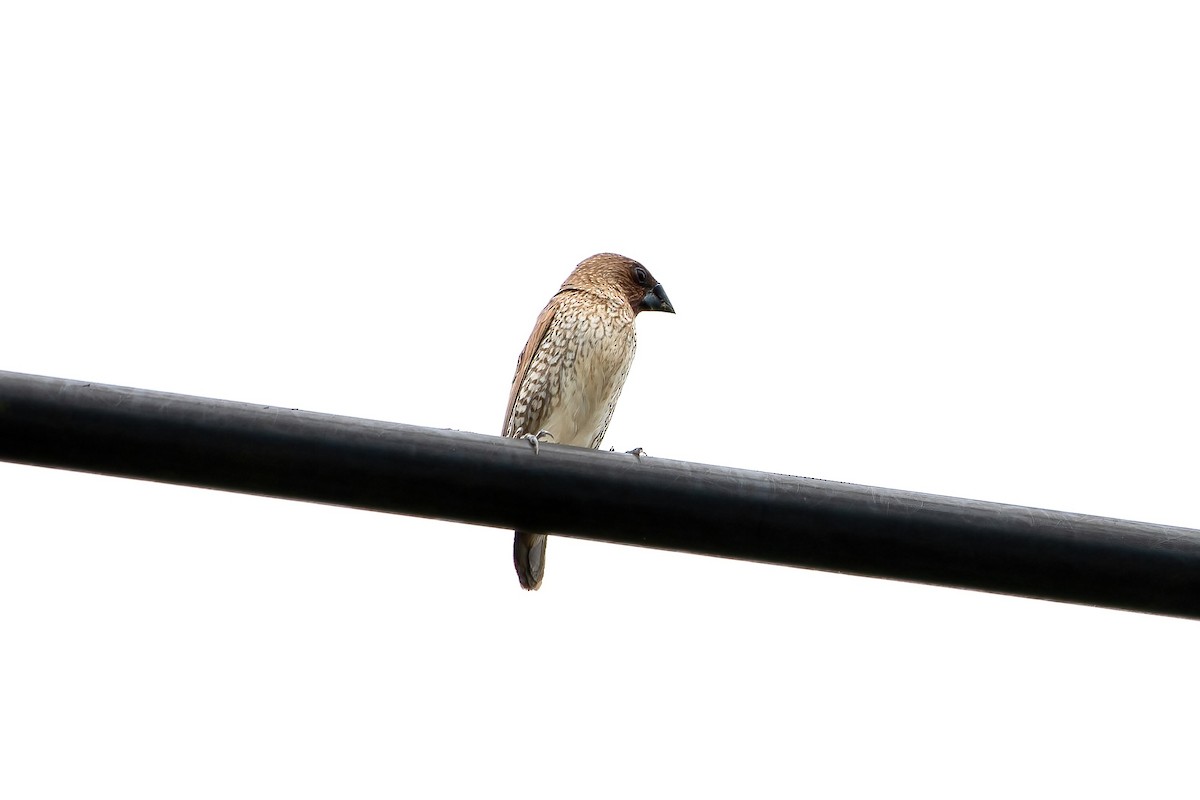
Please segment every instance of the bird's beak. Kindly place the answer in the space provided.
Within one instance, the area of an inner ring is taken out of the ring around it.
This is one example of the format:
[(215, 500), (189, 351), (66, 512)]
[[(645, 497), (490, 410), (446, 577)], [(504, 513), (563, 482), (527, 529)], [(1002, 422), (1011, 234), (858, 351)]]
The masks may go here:
[(643, 310), (656, 311), (661, 311), (671, 313), (675, 313), (673, 306), (669, 300), (663, 287), (660, 283), (655, 285), (651, 291), (645, 295), (640, 306)]

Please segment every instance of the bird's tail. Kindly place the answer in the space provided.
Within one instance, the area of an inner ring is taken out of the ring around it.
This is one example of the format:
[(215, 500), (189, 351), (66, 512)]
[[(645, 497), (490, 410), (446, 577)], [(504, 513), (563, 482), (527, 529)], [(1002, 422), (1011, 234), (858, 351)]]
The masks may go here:
[(534, 534), (515, 531), (513, 552), (514, 564), (521, 586), (527, 590), (535, 590), (539, 588), (544, 575), (547, 534)]

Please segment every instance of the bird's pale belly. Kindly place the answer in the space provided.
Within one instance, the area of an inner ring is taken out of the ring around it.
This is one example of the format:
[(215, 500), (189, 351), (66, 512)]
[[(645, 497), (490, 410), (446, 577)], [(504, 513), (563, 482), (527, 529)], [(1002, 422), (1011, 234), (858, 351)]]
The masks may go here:
[(556, 443), (586, 447), (591, 446), (594, 438), (606, 427), (612, 406), (619, 395), (619, 387), (607, 397), (589, 397), (589, 392), (583, 391), (577, 381), (566, 381), (560, 389), (560, 399), (541, 426), (554, 437), (549, 440)]
[(561, 374), (557, 395), (548, 415), (540, 427), (552, 434), (554, 443), (586, 447), (596, 447), (607, 427), (629, 371), (632, 358), (627, 355), (634, 346), (632, 335), (621, 348), (582, 347), (574, 363)]

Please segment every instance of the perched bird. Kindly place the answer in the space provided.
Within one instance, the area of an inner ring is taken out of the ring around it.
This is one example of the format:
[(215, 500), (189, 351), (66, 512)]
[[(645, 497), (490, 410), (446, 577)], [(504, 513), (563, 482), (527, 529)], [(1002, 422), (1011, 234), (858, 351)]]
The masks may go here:
[[(664, 289), (641, 263), (620, 255), (605, 252), (587, 258), (576, 267), (541, 313), (520, 356), (510, 392), (503, 436), (529, 439), (536, 450), (538, 440), (596, 449), (604, 437), (636, 350), (635, 317), (641, 310), (675, 312)], [(545, 567), (546, 535), (517, 531), (514, 540), (514, 564), (522, 587), (531, 590), (540, 587)]]

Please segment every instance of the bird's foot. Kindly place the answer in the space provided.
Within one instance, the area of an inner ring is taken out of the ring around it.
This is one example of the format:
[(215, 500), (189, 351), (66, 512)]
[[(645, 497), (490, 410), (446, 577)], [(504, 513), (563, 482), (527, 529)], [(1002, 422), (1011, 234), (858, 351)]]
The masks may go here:
[(552, 432), (542, 429), (536, 434), (527, 434), (522, 437), (532, 445), (536, 456), (540, 451), (539, 442), (544, 438), (554, 439)]
[(636, 456), (639, 460), (644, 457), (648, 457), (648, 453), (641, 447), (638, 447), (626, 452), (627, 454), (631, 454)]

